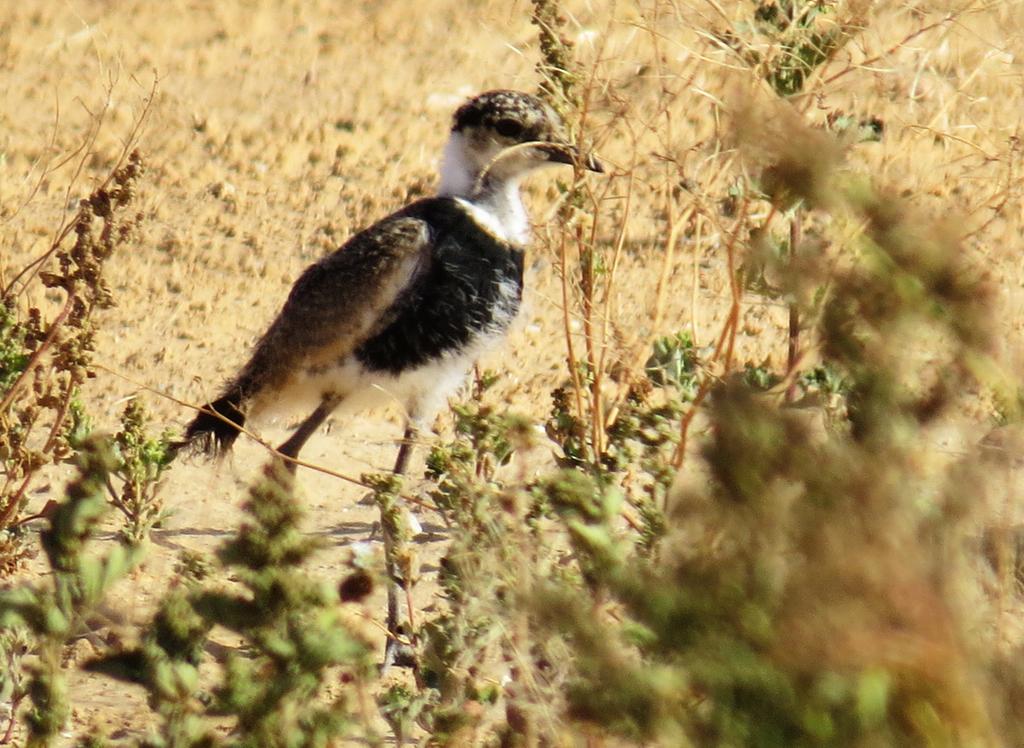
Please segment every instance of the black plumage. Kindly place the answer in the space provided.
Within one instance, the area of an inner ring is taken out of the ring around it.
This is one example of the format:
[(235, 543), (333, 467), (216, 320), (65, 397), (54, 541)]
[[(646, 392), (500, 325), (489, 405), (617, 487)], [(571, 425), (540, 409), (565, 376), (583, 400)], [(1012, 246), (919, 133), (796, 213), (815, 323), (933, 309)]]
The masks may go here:
[(396, 374), (468, 347), (480, 336), (498, 336), (504, 333), (518, 312), (522, 294), (524, 250), (497, 238), (477, 224), (465, 209), (453, 198), (430, 198), (416, 203), (402, 211), (402, 215), (419, 218), (428, 226), (432, 247), (431, 256), (414, 281), (387, 310), (380, 330), (355, 349), (355, 355), (368, 369)]

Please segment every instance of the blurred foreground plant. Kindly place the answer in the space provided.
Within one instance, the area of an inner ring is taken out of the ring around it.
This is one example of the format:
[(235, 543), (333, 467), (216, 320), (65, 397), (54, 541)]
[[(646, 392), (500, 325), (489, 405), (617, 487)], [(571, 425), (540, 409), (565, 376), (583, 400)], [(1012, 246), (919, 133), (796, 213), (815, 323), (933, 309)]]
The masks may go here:
[[(229, 588), (193, 582), (168, 592), (140, 647), (109, 655), (91, 663), (90, 668), (146, 687), (152, 708), (163, 718), (162, 730), (145, 743), (152, 746), (250, 746), (254, 748), (321, 746), (352, 730), (354, 705), (373, 672), (369, 646), (345, 622), (337, 589), (328, 582), (311, 578), (303, 566), (320, 544), (300, 531), (301, 512), (293, 496), (293, 475), (277, 459), (266, 466), (262, 479), (251, 490), (246, 509), (249, 519), (217, 553), (219, 560), (239, 583)], [(229, 654), (211, 694), (200, 691), (198, 671), (208, 631), (218, 625), (243, 639), (245, 646)], [(228, 718), (233, 728), (230, 737), (219, 737), (209, 717)], [(339, 690), (331, 688), (333, 678), (347, 685)]]
[[(125, 545), (116, 545), (102, 556), (87, 555), (87, 545), (106, 509), (105, 493), (108, 476), (116, 463), (108, 440), (93, 437), (80, 447), (74, 458), (80, 475), (68, 486), (66, 498), (51, 513), (49, 526), (40, 536), (52, 575), (48, 584), (33, 586), (26, 585), (0, 591), (0, 629), (13, 633), (21, 630), (29, 634), (29, 648), (35, 655), (24, 693), (20, 689), (16, 673), (9, 674), (13, 688), (7, 696), (12, 702), (12, 721), (19, 701), (26, 695), (32, 706), (25, 716), (29, 732), (28, 746), (50, 746), (63, 728), (70, 714), (65, 677), (62, 667), (63, 648), (70, 638), (78, 634), (84, 617), (97, 605), (114, 582), (126, 573), (140, 558), (140, 551)], [(6, 642), (9, 662), (12, 646), (17, 646), (14, 638)]]
[[(608, 512), (562, 514), (590, 583), (610, 595), (596, 616), (590, 592), (554, 582), (539, 586), (531, 610), (573, 642), (574, 662), (569, 688), (569, 714), (629, 738), (671, 745), (938, 744), (989, 745), (1020, 732), (1012, 714), (1019, 686), (978, 691), (1006, 670), (1007, 664), (968, 638), (968, 623), (953, 594), (970, 566), (963, 518), (974, 494), (978, 455), (972, 451), (960, 459), (921, 454), (929, 433), (976, 386), (993, 350), (988, 289), (966, 265), (957, 232), (857, 177), (842, 176), (834, 159), (821, 158), (824, 135), (801, 130), (789, 120), (787, 146), (772, 153), (772, 138), (756, 137), (776, 185), (844, 226), (860, 226), (853, 260), (837, 264), (824, 256), (779, 261), (793, 286), (829, 284), (817, 331), (826, 359), (844, 373), (841, 382), (823, 370), (817, 386), (847, 391), (849, 428), (819, 431), (801, 411), (782, 407), (747, 378), (729, 379), (712, 389), (707, 411), (711, 437), (702, 450), (708, 481), (684, 481), (672, 492), (659, 559), (653, 562), (635, 554)], [(922, 340), (929, 343), (929, 357), (920, 357)]]

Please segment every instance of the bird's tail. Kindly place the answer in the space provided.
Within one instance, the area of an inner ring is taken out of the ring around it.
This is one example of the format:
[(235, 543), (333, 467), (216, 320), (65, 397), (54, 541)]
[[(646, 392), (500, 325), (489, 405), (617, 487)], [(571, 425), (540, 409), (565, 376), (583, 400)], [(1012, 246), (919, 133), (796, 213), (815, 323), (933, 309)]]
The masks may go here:
[(189, 425), (183, 440), (175, 444), (176, 451), (188, 449), (211, 456), (222, 456), (230, 450), (245, 424), (246, 417), (241, 408), (243, 399), (240, 389), (235, 387), (216, 400), (204, 406)]

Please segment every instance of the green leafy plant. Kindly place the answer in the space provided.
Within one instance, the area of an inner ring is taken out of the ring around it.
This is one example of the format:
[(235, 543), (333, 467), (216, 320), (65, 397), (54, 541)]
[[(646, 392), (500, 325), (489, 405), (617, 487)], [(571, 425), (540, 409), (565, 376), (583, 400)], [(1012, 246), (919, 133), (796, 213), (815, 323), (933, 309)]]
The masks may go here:
[(5, 712), (2, 718), (7, 721), (0, 736), (0, 744), (10, 743), (17, 720), (20, 705), (27, 694), (27, 675), (25, 671), (24, 657), (28, 651), (31, 642), (27, 631), (24, 627), (15, 625), (8, 628), (0, 633), (0, 702)]
[(173, 434), (166, 432), (158, 438), (151, 437), (146, 430), (147, 418), (144, 407), (136, 397), (127, 404), (122, 416), (122, 428), (114, 438), (120, 463), (115, 472), (122, 484), (119, 491), (111, 487), (111, 501), (122, 513), (126, 521), (121, 534), (130, 543), (139, 544), (164, 517), (164, 511), (157, 494), (161, 476), (172, 460), (170, 445)]
[(748, 51), (762, 68), (762, 75), (778, 95), (786, 97), (799, 93), (804, 89), (809, 76), (826, 62), (850, 39), (852, 32), (859, 28), (862, 22), (856, 15), (843, 18), (843, 11), (849, 12), (841, 3), (816, 0), (771, 0), (758, 3), (754, 13), (754, 28), (773, 42), (769, 54), (762, 56)]
[[(373, 673), (369, 646), (343, 620), (338, 590), (329, 581), (310, 578), (303, 566), (319, 544), (298, 529), (302, 514), (293, 496), (293, 477), (280, 460), (266, 466), (262, 479), (252, 488), (245, 508), (249, 517), (234, 536), (220, 548), (216, 557), (238, 582), (232, 588), (194, 580), (172, 591), (163, 600), (141, 647), (113, 653), (89, 664), (90, 669), (145, 686), (152, 708), (162, 717), (161, 731), (146, 741), (151, 746), (319, 746), (350, 732), (355, 722), (353, 688), (362, 688)], [(242, 637), (245, 647), (227, 656), (217, 683), (206, 697), (199, 688), (198, 672), (208, 631), (216, 624)], [(218, 738), (209, 717), (225, 717), (233, 727), (231, 738)], [(325, 693), (332, 677), (341, 677), (352, 686), (331, 697)]]
[(681, 332), (674, 336), (661, 337), (655, 340), (652, 347), (652, 352), (645, 365), (645, 372), (654, 384), (663, 387), (672, 386), (678, 389), (682, 400), (691, 401), (696, 397), (698, 390), (698, 355), (691, 335), (687, 332)]
[[(116, 464), (109, 441), (95, 437), (83, 445), (74, 458), (79, 475), (68, 487), (66, 498), (52, 511), (48, 527), (40, 536), (51, 572), (49, 584), (0, 590), (0, 629), (27, 631), (36, 662), (30, 669), (25, 693), (31, 705), (26, 715), (30, 746), (51, 746), (67, 720), (70, 710), (62, 664), (62, 655), (65, 644), (78, 633), (84, 617), (103, 597), (112, 584), (129, 570), (140, 558), (139, 550), (119, 544), (101, 556), (87, 553), (88, 543), (107, 508), (105, 497), (107, 479)], [(21, 695), (15, 690), (10, 697), (16, 702)]]

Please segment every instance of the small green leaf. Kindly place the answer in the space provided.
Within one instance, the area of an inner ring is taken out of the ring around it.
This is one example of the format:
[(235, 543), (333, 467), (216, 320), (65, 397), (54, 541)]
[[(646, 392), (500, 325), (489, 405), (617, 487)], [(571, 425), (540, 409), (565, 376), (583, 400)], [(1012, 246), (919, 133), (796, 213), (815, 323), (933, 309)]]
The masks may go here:
[(78, 575), (81, 583), (81, 592), (83, 600), (87, 602), (98, 600), (102, 594), (103, 564), (101, 560), (97, 558), (84, 557), (79, 559)]
[(42, 619), (45, 627), (45, 633), (53, 637), (62, 638), (66, 637), (69, 633), (70, 626), (67, 618), (57, 606), (44, 606)]
[(860, 674), (856, 688), (856, 703), (857, 713), (862, 725), (867, 729), (880, 723), (885, 718), (888, 708), (888, 703), (891, 684), (891, 677), (885, 670), (873, 669)]
[(616, 487), (610, 487), (603, 493), (602, 500), (605, 521), (618, 517), (621, 511), (625, 498), (621, 490)]
[(178, 662), (173, 664), (173, 672), (179, 694), (185, 695), (192, 694), (198, 689), (199, 683), (199, 676), (198, 669), (194, 666), (188, 663), (182, 662)]
[(144, 554), (141, 548), (137, 546), (131, 546), (117, 545), (108, 555), (103, 565), (100, 589), (101, 593), (106, 591), (112, 583), (121, 578), (139, 562)]

